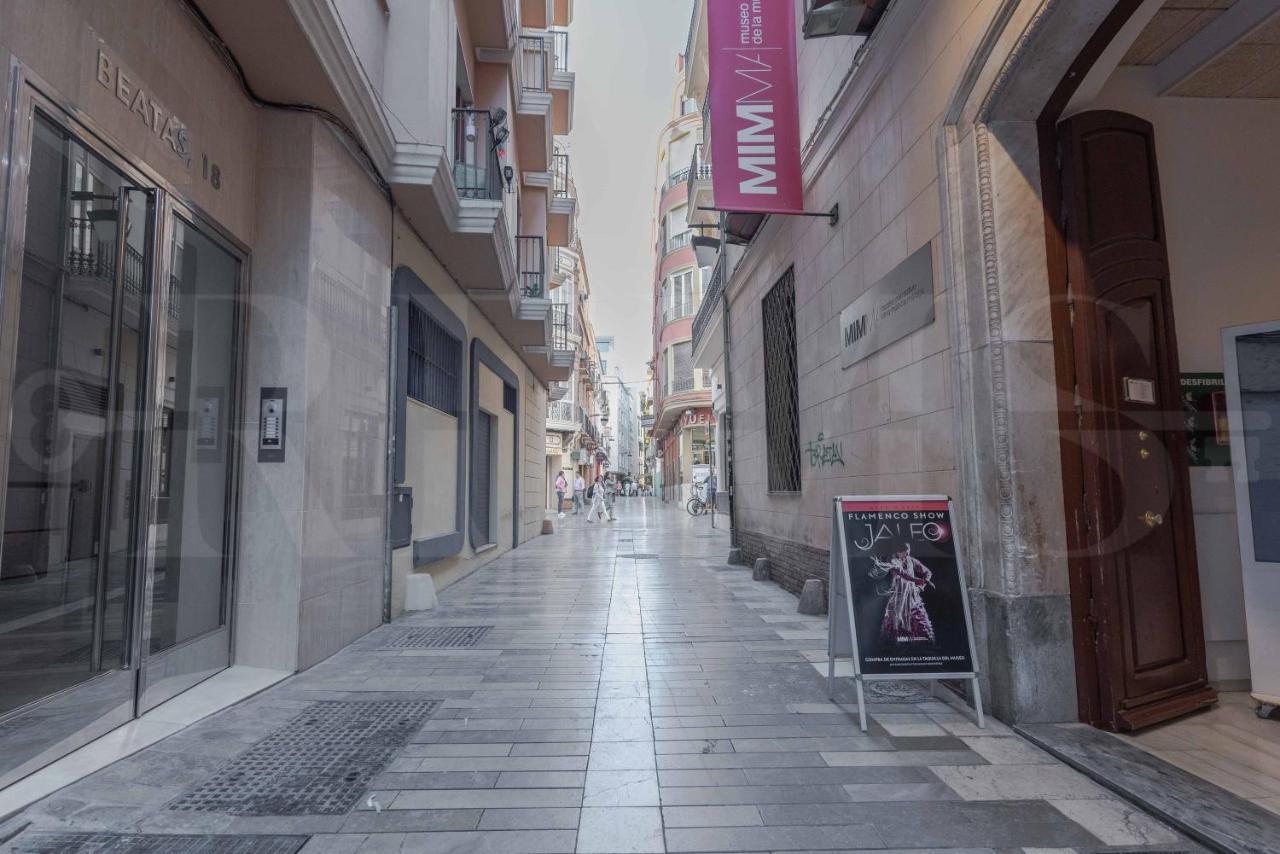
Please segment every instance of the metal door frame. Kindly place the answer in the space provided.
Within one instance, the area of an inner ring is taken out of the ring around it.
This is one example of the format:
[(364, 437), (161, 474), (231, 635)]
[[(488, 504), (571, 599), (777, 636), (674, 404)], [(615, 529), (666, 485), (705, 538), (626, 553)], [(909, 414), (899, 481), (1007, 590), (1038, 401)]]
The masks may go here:
[[(248, 248), (185, 196), (153, 168), (127, 155), (128, 149), (27, 66), (10, 57), (11, 87), (3, 117), (9, 166), (5, 180), (0, 275), (0, 416), (0, 483), (7, 483), (8, 465), (7, 443), (13, 430), (11, 367), (16, 356), (16, 336), (27, 230), (26, 213), (35, 118), (38, 111), (108, 165), (151, 194), (152, 217), (146, 228), (152, 254), (145, 344), (148, 362), (135, 462), (139, 496), (130, 511), (131, 534), (139, 545), (133, 556), (126, 617), (128, 654), (123, 668), (107, 671), (0, 715), (0, 723), (21, 738), (27, 725), (43, 733), (58, 721), (67, 726), (0, 771), (0, 789), (132, 719), (150, 708), (229, 665), (233, 658), (234, 614), (242, 441), (237, 428), (228, 437), (228, 478), (223, 617), (222, 626), (153, 655), (148, 654), (150, 596), (153, 586), (151, 514), (157, 490), (158, 417), (163, 406), (164, 346), (168, 332), (168, 276), (172, 259), (167, 251), (176, 216), (237, 258), (240, 265), (236, 291), (237, 306), (232, 347), (232, 385), (227, 394), (229, 425), (238, 425), (243, 408), (248, 321), (247, 296), (250, 267)], [(221, 645), (223, 664), (185, 679), (172, 678), (163, 690), (144, 696), (159, 680), (146, 678), (182, 651), (194, 651)], [(0, 519), (7, 492), (0, 490)]]
[[(169, 283), (173, 274), (171, 244), (178, 219), (232, 255), (239, 265), (235, 294), (234, 328), (230, 344), (232, 372), (224, 423), (231, 426), (227, 440), (226, 514), (223, 533), (224, 551), (222, 619), (220, 626), (155, 653), (150, 653), (150, 606), (155, 580), (155, 526), (151, 524), (159, 492), (159, 467), (152, 464), (147, 483), (147, 517), (141, 521), (145, 538), (141, 551), (144, 562), (142, 610), (134, 627), (140, 659), (137, 711), (139, 715), (229, 666), (232, 659), (233, 611), (236, 574), (242, 440), (236, 429), (244, 410), (244, 347), (247, 312), (246, 288), (248, 252), (195, 207), (163, 192), (157, 216), (161, 233), (157, 251), (155, 298), (156, 310), (155, 335), (151, 357), (156, 368), (151, 377), (149, 418), (158, 421), (163, 408), (164, 388), (169, 371), (167, 345), (170, 328)], [(148, 435), (149, 447), (148, 460), (154, 462), (160, 455), (161, 431), (154, 430)], [(178, 668), (174, 674), (164, 672), (171, 666)]]

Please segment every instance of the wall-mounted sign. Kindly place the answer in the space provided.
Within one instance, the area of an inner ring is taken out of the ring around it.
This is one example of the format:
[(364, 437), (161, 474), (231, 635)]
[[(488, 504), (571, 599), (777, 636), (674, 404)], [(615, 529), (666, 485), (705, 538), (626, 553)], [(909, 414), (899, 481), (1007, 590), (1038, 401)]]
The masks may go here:
[(563, 448), (563, 439), (562, 435), (558, 433), (548, 432), (545, 437), (546, 447), (547, 451), (557, 454), (561, 452)]
[(796, 13), (794, 5), (776, 0), (708, 0), (709, 87), (713, 156), (717, 169), (712, 173), (716, 206), (731, 211), (769, 213), (795, 213), (803, 210), (803, 187), (800, 154), (796, 59)]
[[(105, 49), (99, 47), (96, 62), (96, 80), (136, 117), (138, 121), (168, 146), (189, 168), (193, 158), (188, 128), (178, 116), (164, 107), (144, 85), (140, 80), (107, 53)], [(200, 156), (200, 177), (216, 190), (221, 189), (222, 177), (220, 166), (211, 161), (207, 153)]]
[(935, 318), (933, 270), (931, 244), (926, 244), (848, 305), (840, 314), (840, 333), (842, 341), (842, 368), (847, 368), (907, 335), (932, 323)]
[(830, 558), (829, 633), (829, 683), (834, 677), (834, 660), (841, 655), (852, 659), (863, 726), (866, 730), (862, 681), (869, 679), (972, 679), (978, 722), (982, 724), (981, 698), (978, 693), (976, 662), (965, 581), (956, 546), (956, 535), (950, 501), (946, 496), (846, 496), (834, 498)]
[(684, 414), (681, 419), (681, 423), (682, 427), (715, 426), (715, 417), (713, 412), (709, 410), (698, 410)]
[(114, 92), (116, 98), (138, 117), (140, 121), (171, 148), (173, 152), (186, 161), (190, 161), (190, 148), (187, 127), (177, 116), (167, 110), (132, 76), (100, 48), (97, 57), (97, 79), (100, 84)]
[(1231, 466), (1230, 433), (1227, 412), (1227, 400), (1225, 379), (1223, 373), (1183, 373), (1180, 378), (1183, 419), (1187, 436), (1189, 465), (1194, 467)]

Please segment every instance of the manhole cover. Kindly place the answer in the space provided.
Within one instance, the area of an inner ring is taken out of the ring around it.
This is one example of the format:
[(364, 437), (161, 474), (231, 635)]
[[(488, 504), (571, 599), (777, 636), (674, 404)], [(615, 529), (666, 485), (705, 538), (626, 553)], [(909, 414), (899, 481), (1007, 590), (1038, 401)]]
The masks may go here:
[(416, 629), (405, 632), (392, 639), (384, 648), (393, 649), (418, 648), (466, 648), (473, 647), (489, 633), (493, 626), (465, 626), (461, 627), (439, 627)]
[(437, 706), (439, 701), (342, 702), (325, 700), (314, 704), (171, 805), (172, 810), (224, 813), (251, 816), (329, 815), (346, 813), (357, 802), (367, 786)]
[(631, 553), (629, 554), (621, 554), (617, 556), (622, 559), (649, 560), (656, 560), (659, 558), (659, 554), (647, 553)]
[(929, 699), (930, 695), (927, 689), (922, 686), (927, 683), (906, 681), (888, 681), (873, 680), (864, 682), (868, 702), (901, 703), (909, 703), (922, 702)]
[(14, 844), (13, 851), (19, 854), (296, 854), (309, 839), (305, 836), (267, 836), (263, 835), (211, 836), (44, 832), (24, 833)]

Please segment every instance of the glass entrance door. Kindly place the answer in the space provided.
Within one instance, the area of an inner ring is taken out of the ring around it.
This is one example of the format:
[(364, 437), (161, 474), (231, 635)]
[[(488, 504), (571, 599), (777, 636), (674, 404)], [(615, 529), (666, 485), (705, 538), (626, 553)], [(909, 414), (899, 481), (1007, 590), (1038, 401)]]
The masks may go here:
[[(146, 400), (154, 192), (101, 158), (43, 114), (33, 112), (20, 278), (7, 277), (1, 338), (6, 343), (0, 380), (7, 430), (0, 434), (4, 471), (3, 538), (0, 542), (0, 711), (6, 730), (26, 734), (19, 745), (5, 744), (8, 762), (0, 762), (0, 782), (8, 766), (39, 759), (46, 742), (72, 743), (129, 718), (133, 709), (131, 630), (137, 567), (136, 513), (144, 466), (140, 434)], [(17, 716), (13, 713), (48, 698), (33, 714)]]
[(194, 212), (80, 131), (49, 102), (30, 91), (20, 112), (18, 155), (10, 186), (13, 199), (6, 222), (6, 271), (0, 296), (0, 616), (0, 788), (178, 693), (229, 664), (238, 394), (237, 348), (242, 257)]
[(239, 258), (196, 226), (190, 214), (173, 207), (167, 218), (165, 259), (167, 286), (158, 357), (163, 365), (156, 391), (160, 407), (154, 454), (156, 461), (148, 526), (149, 595), (144, 640), (147, 657), (139, 703), (142, 712), (228, 665), (230, 646), (228, 623), (232, 546), (233, 448), (237, 403), (235, 350), (241, 265)]

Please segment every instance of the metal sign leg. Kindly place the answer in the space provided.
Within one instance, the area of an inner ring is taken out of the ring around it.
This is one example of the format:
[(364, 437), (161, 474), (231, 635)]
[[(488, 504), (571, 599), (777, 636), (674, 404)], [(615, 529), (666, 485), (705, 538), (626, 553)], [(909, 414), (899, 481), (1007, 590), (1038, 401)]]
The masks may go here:
[(855, 677), (855, 682), (860, 725), (861, 732), (867, 732), (868, 728), (866, 706), (865, 701), (863, 681), (860, 677)]
[(828, 659), (827, 692), (829, 700), (834, 700), (834, 685), (835, 663), (835, 657), (829, 648)]
[(976, 676), (971, 680), (973, 691), (974, 705), (978, 727), (985, 728), (985, 724), (982, 697), (978, 679)]

